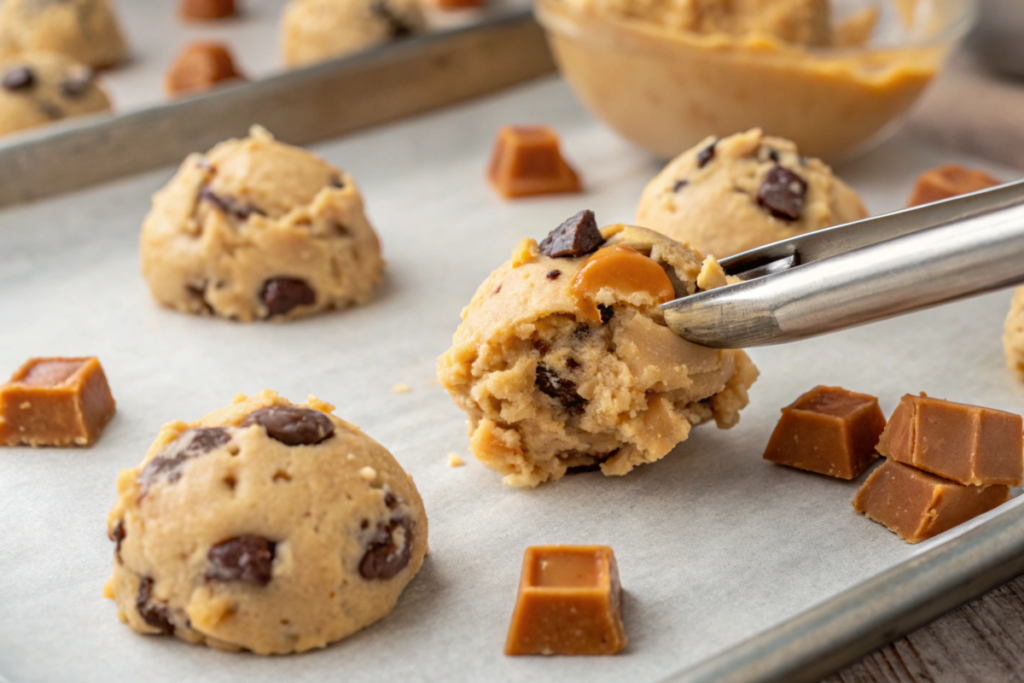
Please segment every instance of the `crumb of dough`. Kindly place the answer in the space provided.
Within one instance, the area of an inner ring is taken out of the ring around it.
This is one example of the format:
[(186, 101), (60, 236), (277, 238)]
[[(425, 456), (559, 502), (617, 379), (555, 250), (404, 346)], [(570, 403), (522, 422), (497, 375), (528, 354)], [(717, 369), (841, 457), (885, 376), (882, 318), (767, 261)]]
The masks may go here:
[(396, 383), (393, 388), (393, 392), (397, 394), (404, 394), (409, 393), (413, 390), (410, 385), (403, 383)]
[(458, 455), (454, 453), (448, 453), (448, 467), (453, 468), (460, 467), (465, 465), (465, 461)]

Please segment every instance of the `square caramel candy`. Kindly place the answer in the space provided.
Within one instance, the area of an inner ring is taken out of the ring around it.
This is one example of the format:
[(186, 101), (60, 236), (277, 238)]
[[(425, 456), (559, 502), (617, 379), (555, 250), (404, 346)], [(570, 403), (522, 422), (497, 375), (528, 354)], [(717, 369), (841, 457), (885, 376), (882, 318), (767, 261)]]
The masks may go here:
[(609, 546), (579, 546), (554, 545), (528, 547), (525, 554), (518, 595), (505, 648), (505, 655), (608, 655), (617, 653), (627, 646), (627, 640), (621, 617), (621, 587), (614, 553)]
[(36, 358), (30, 360), (17, 370), (8, 382), (0, 387), (0, 443), (10, 446), (24, 445), (39, 446), (87, 446), (94, 442), (115, 412), (115, 402), (112, 396), (102, 367), (96, 357), (77, 358)]
[(769, 441), (763, 457), (771, 462), (849, 480), (859, 477), (877, 458), (875, 447), (886, 423), (884, 416), (875, 397), (846, 390), (840, 387), (817, 386), (801, 396), (792, 404), (782, 409), (782, 415)]
[(894, 460), (966, 485), (983, 485), (1000, 484), (1019, 487), (1024, 476), (1024, 419), (1019, 415), (987, 408), (956, 403), (924, 396), (908, 395), (902, 397), (878, 443), (878, 449), (881, 454)]
[(988, 511), (1009, 500), (1009, 487), (1004, 485), (980, 486), (966, 486), (922, 471), (890, 459), (872, 473), (858, 491), (853, 501), (855, 511), (885, 526), (909, 543), (916, 543), (939, 534)]
[(908, 207), (914, 207), (986, 189), (1000, 185), (1001, 181), (982, 171), (950, 164), (924, 172), (917, 180), (908, 201)]
[(506, 199), (536, 195), (578, 192), (580, 188), (579, 177), (561, 155), (558, 135), (550, 128), (543, 126), (527, 127), (505, 126), (498, 130), (488, 169), (488, 180), (496, 192)]

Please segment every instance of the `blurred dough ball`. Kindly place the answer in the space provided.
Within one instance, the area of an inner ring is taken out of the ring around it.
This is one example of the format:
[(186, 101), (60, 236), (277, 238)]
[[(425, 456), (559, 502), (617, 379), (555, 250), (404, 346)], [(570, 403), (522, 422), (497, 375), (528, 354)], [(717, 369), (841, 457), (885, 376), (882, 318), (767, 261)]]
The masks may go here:
[(65, 118), (110, 110), (111, 104), (104, 90), (95, 83), (92, 70), (57, 54), (40, 52), (35, 52), (0, 59), (0, 135), (46, 125)]
[(9, 55), (36, 50), (60, 53), (74, 60), (95, 68), (111, 67), (126, 59), (127, 47), (111, 4), (108, 0), (5, 0), (0, 3), (0, 55)]

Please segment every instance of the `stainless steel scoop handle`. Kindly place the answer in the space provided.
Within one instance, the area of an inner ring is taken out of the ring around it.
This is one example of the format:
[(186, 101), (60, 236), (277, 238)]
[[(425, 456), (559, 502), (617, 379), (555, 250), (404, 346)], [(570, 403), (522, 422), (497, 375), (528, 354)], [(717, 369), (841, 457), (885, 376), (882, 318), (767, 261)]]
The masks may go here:
[(740, 348), (783, 343), (876, 321), (1024, 282), (1024, 181), (970, 195), (811, 233), (744, 253), (721, 262), (726, 272), (748, 281), (672, 301), (662, 306), (668, 327), (689, 341), (716, 348)]

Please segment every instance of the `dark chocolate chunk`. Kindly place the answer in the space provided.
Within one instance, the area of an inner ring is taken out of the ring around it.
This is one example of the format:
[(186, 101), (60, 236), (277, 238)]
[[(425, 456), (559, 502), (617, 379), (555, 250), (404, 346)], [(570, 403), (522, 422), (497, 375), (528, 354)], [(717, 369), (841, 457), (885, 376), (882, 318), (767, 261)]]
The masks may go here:
[(578, 324), (574, 330), (572, 334), (573, 338), (580, 342), (585, 339), (591, 334), (591, 327), (586, 324)]
[(293, 406), (270, 406), (256, 410), (241, 422), (240, 427), (247, 427), (255, 424), (264, 427), (271, 438), (290, 446), (319, 444), (333, 435), (335, 428), (333, 423), (327, 415), (315, 410)]
[(210, 580), (247, 582), (262, 585), (268, 584), (271, 579), (276, 543), (260, 536), (252, 535), (243, 535), (220, 542), (211, 547), (207, 554), (208, 563), (205, 577)]
[(394, 40), (411, 36), (414, 32), (413, 28), (398, 14), (391, 8), (385, 0), (378, 0), (371, 5), (371, 12), (383, 19), (387, 22), (390, 35)]
[(346, 226), (340, 223), (332, 222), (331, 225), (335, 234), (340, 237), (352, 237), (352, 233), (350, 229)]
[(65, 97), (73, 99), (81, 96), (86, 93), (92, 83), (93, 75), (91, 70), (82, 74), (69, 77), (63, 81), (60, 86), (61, 93)]
[(539, 248), (544, 255), (554, 258), (571, 257), (579, 257), (594, 252), (605, 241), (597, 227), (595, 216), (591, 210), (584, 210), (572, 216), (557, 227), (540, 243)]
[(702, 168), (714, 158), (718, 141), (717, 139), (708, 146), (698, 152), (697, 157), (698, 168)]
[(560, 402), (569, 413), (576, 414), (583, 412), (587, 401), (576, 392), (577, 387), (574, 382), (560, 377), (541, 363), (536, 368), (535, 384), (540, 391)]
[(336, 175), (332, 175), (329, 180), (330, 186), (337, 189), (343, 189), (345, 186), (345, 182), (341, 177)]
[(123, 521), (118, 521), (113, 530), (111, 540), (115, 541), (115, 556), (118, 562), (121, 563), (121, 557), (120, 555), (122, 543), (126, 536), (126, 533), (124, 528)]
[(778, 151), (771, 147), (767, 148), (768, 157), (771, 161), (777, 164), (780, 162), (780, 155)]
[(571, 357), (566, 360), (566, 366), (571, 370), (575, 370), (580, 368), (581, 364), (573, 358)]
[[(411, 548), (413, 539), (411, 522), (406, 519), (392, 519), (384, 528), (379, 528), (367, 548), (360, 562), (359, 570), (362, 577), (369, 580), (378, 579), (391, 579), (403, 570), (408, 564), (411, 558)], [(400, 528), (404, 529), (404, 536), (399, 547), (395, 545), (394, 532)]]
[(551, 271), (547, 273), (546, 278), (549, 280), (556, 280), (561, 276), (561, 271), (556, 269)]
[(260, 298), (267, 307), (267, 316), (284, 315), (301, 305), (313, 305), (316, 301), (316, 293), (304, 280), (296, 278), (280, 277), (266, 280), (261, 289)]
[(801, 217), (805, 202), (808, 186), (805, 180), (791, 171), (780, 166), (774, 166), (766, 175), (757, 193), (757, 201), (759, 205), (766, 209), (774, 216), (782, 220), (791, 221), (797, 220)]
[(598, 304), (597, 307), (599, 311), (601, 319), (603, 325), (607, 324), (614, 316), (614, 311), (612, 306), (608, 305)]
[(155, 457), (146, 464), (139, 477), (139, 481), (142, 486), (144, 497), (151, 484), (164, 477), (169, 484), (180, 480), (182, 466), (188, 460), (215, 450), (231, 441), (231, 435), (226, 429), (219, 427), (188, 429), (170, 443)]
[(385, 505), (392, 510), (396, 509), (401, 503), (390, 491), (386, 491), (384, 499)]
[(33, 88), (36, 82), (34, 71), (29, 66), (16, 66), (5, 73), (0, 84), (6, 91), (16, 92)]
[(141, 579), (136, 601), (136, 608), (141, 618), (149, 625), (160, 630), (164, 634), (172, 635), (174, 631), (174, 626), (171, 620), (169, 611), (166, 606), (159, 605), (152, 603), (152, 592), (154, 581), (147, 576)]
[(200, 192), (200, 200), (206, 201), (214, 205), (223, 213), (234, 217), (240, 220), (245, 220), (253, 214), (262, 215), (266, 215), (263, 211), (251, 204), (245, 204), (229, 197), (218, 195), (205, 186)]
[(534, 348), (542, 355), (547, 354), (550, 349), (549, 345), (543, 341), (539, 340), (535, 340), (533, 344)]
[(689, 185), (689, 181), (685, 179), (682, 179), (675, 182), (673, 186), (673, 192), (678, 192), (684, 188)]

